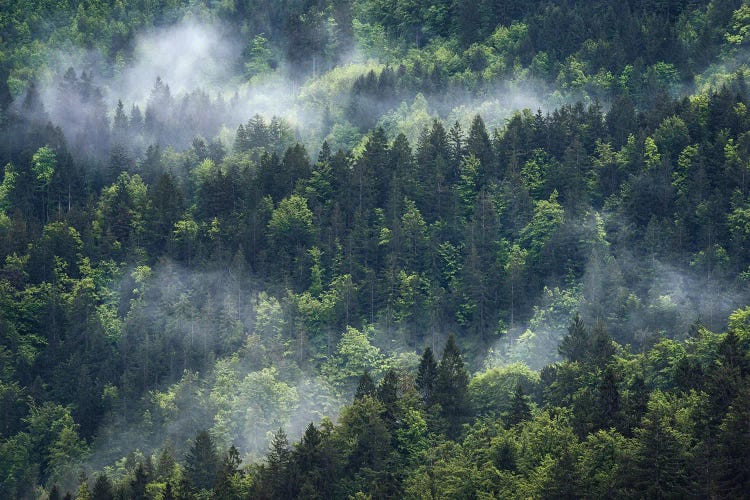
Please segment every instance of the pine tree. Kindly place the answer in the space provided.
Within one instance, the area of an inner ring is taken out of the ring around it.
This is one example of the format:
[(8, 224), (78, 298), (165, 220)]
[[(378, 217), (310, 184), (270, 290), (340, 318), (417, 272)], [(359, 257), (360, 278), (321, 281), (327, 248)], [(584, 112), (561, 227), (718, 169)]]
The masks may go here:
[(123, 104), (121, 100), (118, 100), (115, 116), (113, 121), (112, 134), (113, 142), (119, 144), (124, 144), (127, 139), (127, 135), (129, 127), (128, 118), (125, 113)]
[(163, 446), (158, 456), (155, 471), (157, 479), (165, 480), (169, 479), (172, 475), (176, 466), (176, 461), (174, 457), (175, 452), (174, 445), (171, 440), (168, 439)]
[(434, 393), (438, 370), (436, 361), (435, 361), (432, 349), (428, 346), (424, 351), (420, 362), (416, 379), (416, 384), (426, 408), (429, 408), (434, 402)]
[(528, 401), (528, 397), (525, 393), (521, 384), (519, 383), (516, 387), (514, 392), (510, 411), (506, 420), (509, 426), (513, 426), (519, 423), (531, 419), (531, 408)]
[(589, 362), (597, 367), (602, 368), (608, 364), (615, 352), (615, 346), (612, 339), (609, 335), (603, 322), (598, 321), (593, 328), (589, 341), (588, 358)]
[(293, 488), (297, 485), (292, 476), (293, 469), (292, 465), (292, 456), (287, 436), (283, 429), (279, 428), (273, 437), (267, 457), (267, 468), (264, 477), (266, 485), (272, 493), (272, 498), (294, 498)]
[(377, 398), (384, 404), (384, 411), (382, 415), (383, 420), (388, 428), (392, 431), (396, 425), (398, 420), (398, 377), (394, 369), (390, 368), (386, 373), (377, 388)]
[(554, 461), (550, 468), (547, 472), (547, 476), (544, 480), (538, 497), (542, 499), (559, 500), (576, 499), (581, 497), (580, 482), (575, 466), (576, 458), (571, 449), (567, 446), (559, 457), (553, 457)]
[(95, 482), (92, 492), (91, 500), (113, 500), (114, 498), (112, 484), (108, 477), (104, 474), (99, 474)]
[(314, 470), (320, 466), (320, 452), (319, 447), (321, 443), (321, 433), (311, 421), (295, 450), (295, 460), (300, 471), (306, 473)]
[(480, 188), (484, 186), (495, 176), (496, 172), (493, 149), (484, 123), (480, 115), (476, 115), (472, 121), (466, 146), (467, 153), (472, 155), (479, 161), (479, 165), (477, 183)]
[(146, 491), (146, 486), (149, 482), (149, 478), (142, 463), (139, 463), (136, 468), (133, 479), (130, 481), (131, 493), (131, 498), (135, 500), (144, 500), (147, 498)]
[(241, 463), (241, 459), (238, 450), (235, 445), (231, 445), (221, 464), (218, 476), (218, 479), (215, 491), (215, 498), (223, 500), (223, 499), (230, 500), (237, 497), (234, 485), (235, 476), (239, 473), (239, 467)]
[(462, 425), (465, 421), (468, 413), (467, 400), (467, 393), (469, 377), (459, 350), (456, 344), (454, 335), (451, 333), (444, 349), (440, 363), (438, 367), (435, 388), (435, 400), (441, 407), (441, 414), (448, 424), (448, 438), (455, 439), (459, 435)]
[(325, 468), (325, 462), (321, 448), (322, 442), (322, 437), (321, 433), (311, 421), (306, 429), (304, 434), (294, 452), (294, 460), (296, 468), (300, 475), (299, 480), (301, 485), (299, 493), (299, 498), (320, 498), (321, 494), (331, 482), (327, 480)]
[(718, 464), (720, 468), (718, 484), (721, 495), (727, 498), (739, 498), (750, 493), (750, 386), (745, 385), (733, 402), (720, 426), (719, 438), (719, 451)]
[(365, 371), (360, 377), (354, 398), (359, 400), (365, 396), (371, 396), (375, 395), (376, 391), (376, 387), (369, 373), (369, 371)]
[(597, 388), (597, 392), (595, 396), (595, 415), (593, 415), (593, 424), (595, 429), (620, 428), (620, 396), (615, 373), (612, 367), (608, 366), (604, 370)]
[(175, 496), (173, 491), (172, 488), (171, 482), (167, 482), (165, 488), (165, 489), (162, 495), (162, 500), (175, 500)]
[(49, 492), (48, 497), (49, 500), (60, 500), (60, 491), (58, 486), (55, 482), (55, 484), (53, 484)]
[(215, 445), (208, 431), (202, 430), (197, 433), (185, 459), (185, 472), (188, 479), (195, 488), (200, 489), (211, 490), (215, 484), (219, 465), (219, 461)]
[(449, 130), (447, 136), (451, 165), (451, 172), (448, 179), (451, 182), (455, 182), (458, 180), (460, 167), (466, 153), (465, 140), (463, 136), (463, 132), (461, 128), (460, 124), (457, 120)]
[(558, 347), (559, 353), (569, 361), (578, 362), (583, 362), (588, 356), (589, 343), (590, 337), (579, 314), (577, 312), (568, 328), (568, 332), (563, 338)]

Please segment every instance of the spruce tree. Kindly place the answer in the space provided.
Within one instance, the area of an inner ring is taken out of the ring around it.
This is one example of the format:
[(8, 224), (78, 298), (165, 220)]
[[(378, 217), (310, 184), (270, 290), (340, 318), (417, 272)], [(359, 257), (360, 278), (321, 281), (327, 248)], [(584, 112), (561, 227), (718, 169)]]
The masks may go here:
[(211, 490), (215, 484), (219, 465), (219, 461), (215, 445), (208, 431), (202, 430), (196, 434), (195, 439), (186, 456), (185, 463), (185, 472), (192, 485), (198, 489)]
[(371, 396), (375, 395), (376, 391), (376, 387), (368, 371), (364, 371), (360, 377), (357, 388), (355, 392), (355, 399), (360, 399), (366, 396)]
[(525, 393), (521, 384), (519, 382), (514, 391), (511, 408), (507, 418), (507, 422), (509, 426), (513, 426), (519, 423), (531, 419), (531, 408), (528, 401), (528, 397)]
[(495, 166), (494, 155), (489, 137), (483, 120), (480, 115), (476, 115), (472, 121), (466, 146), (467, 153), (473, 155), (479, 162), (479, 167), (477, 183), (479, 187), (483, 187), (495, 175)]
[(469, 377), (459, 350), (456, 344), (454, 335), (451, 333), (444, 349), (440, 363), (438, 367), (435, 388), (435, 400), (441, 407), (441, 413), (448, 425), (447, 432), (449, 438), (454, 439), (459, 435), (461, 426), (465, 421), (468, 412), (467, 403), (467, 393)]
[(61, 497), (60, 494), (59, 486), (57, 484), (53, 484), (49, 492), (48, 497), (49, 500), (60, 500)]
[(175, 496), (170, 482), (167, 482), (165, 488), (165, 489), (162, 495), (162, 500), (175, 500)]
[(237, 493), (234, 487), (234, 477), (238, 474), (241, 461), (238, 449), (233, 445), (231, 445), (221, 464), (215, 491), (215, 498), (222, 500), (224, 499), (229, 500), (236, 497)]
[(381, 381), (377, 389), (377, 398), (384, 404), (384, 410), (382, 417), (390, 431), (395, 427), (398, 419), (398, 377), (395, 371), (391, 368), (386, 373), (384, 377)]
[(558, 352), (569, 361), (576, 362), (583, 362), (587, 357), (588, 353), (590, 336), (579, 314), (577, 312), (569, 326), (567, 334), (564, 336), (558, 347)]
[(615, 347), (609, 335), (603, 322), (598, 321), (595, 325), (591, 333), (587, 357), (591, 364), (601, 368), (608, 364), (615, 353)]
[(593, 424), (595, 429), (620, 428), (620, 395), (614, 370), (608, 366), (602, 373), (595, 398), (595, 413), (593, 416)]
[(319, 498), (320, 492), (324, 490), (327, 482), (324, 469), (325, 465), (321, 448), (322, 437), (320, 432), (311, 421), (294, 452), (294, 460), (296, 468), (300, 475), (299, 480), (301, 485), (299, 495), (303, 498)]
[(290, 498), (294, 497), (292, 489), (295, 485), (292, 480), (292, 457), (287, 436), (283, 429), (279, 428), (273, 437), (267, 457), (267, 475), (266, 473), (267, 486), (272, 492), (273, 498)]
[(434, 402), (434, 395), (435, 385), (437, 378), (437, 365), (431, 347), (426, 347), (423, 353), (418, 369), (416, 380), (416, 384), (426, 408), (429, 408)]
[(91, 500), (110, 500), (114, 499), (112, 484), (109, 479), (105, 474), (99, 474), (96, 480), (92, 491)]
[(149, 478), (142, 463), (139, 463), (136, 468), (134, 476), (130, 483), (131, 489), (131, 498), (135, 500), (145, 500), (147, 497), (146, 490), (146, 486), (149, 482)]

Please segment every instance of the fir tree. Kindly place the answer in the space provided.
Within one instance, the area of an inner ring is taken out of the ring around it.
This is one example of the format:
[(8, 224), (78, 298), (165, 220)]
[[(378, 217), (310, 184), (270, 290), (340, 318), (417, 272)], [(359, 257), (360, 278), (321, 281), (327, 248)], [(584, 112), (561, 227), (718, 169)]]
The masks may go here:
[(113, 500), (114, 498), (112, 484), (108, 477), (104, 474), (99, 474), (96, 480), (92, 491), (91, 500)]
[(469, 377), (459, 350), (455, 342), (455, 337), (451, 333), (444, 349), (440, 363), (437, 370), (437, 376), (435, 386), (435, 400), (441, 407), (441, 414), (448, 424), (448, 437), (454, 439), (459, 435), (462, 425), (466, 420), (468, 409), (466, 396), (467, 392)]
[(376, 387), (368, 371), (364, 371), (360, 377), (358, 383), (354, 398), (359, 400), (365, 396), (371, 396), (375, 395), (376, 391)]
[(514, 392), (510, 411), (506, 420), (509, 426), (513, 426), (519, 423), (531, 419), (531, 408), (528, 401), (528, 397), (525, 393), (521, 384), (517, 384)]
[(200, 489), (211, 490), (215, 484), (219, 465), (219, 461), (215, 445), (208, 431), (202, 430), (197, 433), (185, 459), (185, 472), (190, 482), (195, 488)]
[(438, 369), (431, 347), (426, 347), (421, 358), (416, 379), (416, 384), (424, 403), (425, 407), (429, 408), (434, 402), (434, 396), (435, 384), (437, 379)]
[(587, 358), (590, 338), (589, 334), (579, 314), (577, 312), (569, 326), (567, 334), (564, 336), (558, 348), (560, 354), (569, 361), (578, 362), (582, 362)]

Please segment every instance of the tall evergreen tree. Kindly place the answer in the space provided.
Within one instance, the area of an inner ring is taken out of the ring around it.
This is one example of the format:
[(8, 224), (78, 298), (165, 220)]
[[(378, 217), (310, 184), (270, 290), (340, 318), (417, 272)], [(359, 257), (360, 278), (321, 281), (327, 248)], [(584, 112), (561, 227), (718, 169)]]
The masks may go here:
[(455, 337), (452, 333), (448, 338), (438, 367), (435, 388), (435, 401), (441, 405), (441, 414), (448, 424), (448, 437), (455, 439), (460, 433), (462, 424), (466, 421), (468, 414), (468, 408), (467, 393), (469, 377), (459, 350), (455, 341)]
[(355, 395), (355, 399), (359, 399), (365, 396), (374, 396), (376, 392), (376, 387), (368, 371), (366, 371), (360, 376)]
[(421, 358), (416, 378), (416, 385), (422, 397), (425, 407), (429, 408), (434, 403), (435, 389), (438, 373), (438, 367), (434, 357), (432, 349), (428, 346), (425, 349)]
[(593, 424), (595, 429), (620, 428), (620, 395), (614, 370), (611, 366), (607, 366), (601, 375), (597, 390), (595, 397), (595, 413), (593, 416)]
[(92, 492), (91, 500), (114, 500), (114, 497), (112, 484), (108, 477), (104, 474), (99, 474), (95, 482)]
[(241, 459), (238, 450), (235, 445), (231, 445), (220, 465), (217, 482), (215, 490), (215, 498), (222, 500), (229, 500), (237, 497), (238, 493), (235, 488), (234, 482), (239, 472), (239, 467), (241, 463)]
[(377, 398), (384, 404), (384, 411), (382, 415), (383, 420), (391, 431), (395, 428), (398, 420), (398, 415), (399, 411), (398, 406), (398, 376), (392, 367), (386, 373), (380, 382), (377, 389)]
[(135, 469), (134, 476), (130, 483), (130, 498), (137, 500), (146, 500), (147, 498), (146, 488), (149, 481), (149, 477), (143, 464), (139, 463)]
[(271, 498), (294, 498), (294, 489), (297, 485), (296, 480), (293, 476), (293, 470), (292, 455), (287, 436), (283, 429), (279, 428), (273, 437), (267, 457), (267, 471), (264, 478), (271, 493)]
[(214, 442), (208, 431), (201, 429), (197, 434), (185, 458), (185, 472), (188, 479), (195, 488), (199, 489), (211, 490), (214, 486), (216, 482), (219, 465), (219, 460)]
[(568, 331), (561, 341), (558, 347), (559, 353), (569, 361), (583, 362), (587, 358), (590, 340), (589, 334), (579, 314), (577, 313), (568, 327)]
[(516, 385), (511, 403), (511, 408), (506, 420), (509, 426), (513, 426), (517, 424), (530, 419), (531, 417), (531, 408), (528, 399), (528, 397), (524, 392), (522, 385), (520, 383)]
[(496, 175), (495, 158), (491, 143), (483, 120), (480, 115), (476, 115), (472, 121), (466, 145), (467, 153), (473, 155), (479, 162), (478, 176), (477, 183), (480, 188), (486, 185)]

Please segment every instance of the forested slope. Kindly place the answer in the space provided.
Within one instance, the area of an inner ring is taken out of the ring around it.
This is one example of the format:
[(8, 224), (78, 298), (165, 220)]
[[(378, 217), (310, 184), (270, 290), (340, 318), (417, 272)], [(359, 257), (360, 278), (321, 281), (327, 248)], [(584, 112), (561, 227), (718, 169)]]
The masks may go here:
[(438, 2), (335, 0), (300, 2), (10, 2), (0, 9), (0, 111), (0, 490), (9, 497), (146, 498), (439, 498), (686, 497), (737, 498), (750, 488), (750, 384), (750, 118), (746, 59), (750, 6), (744, 2)]

